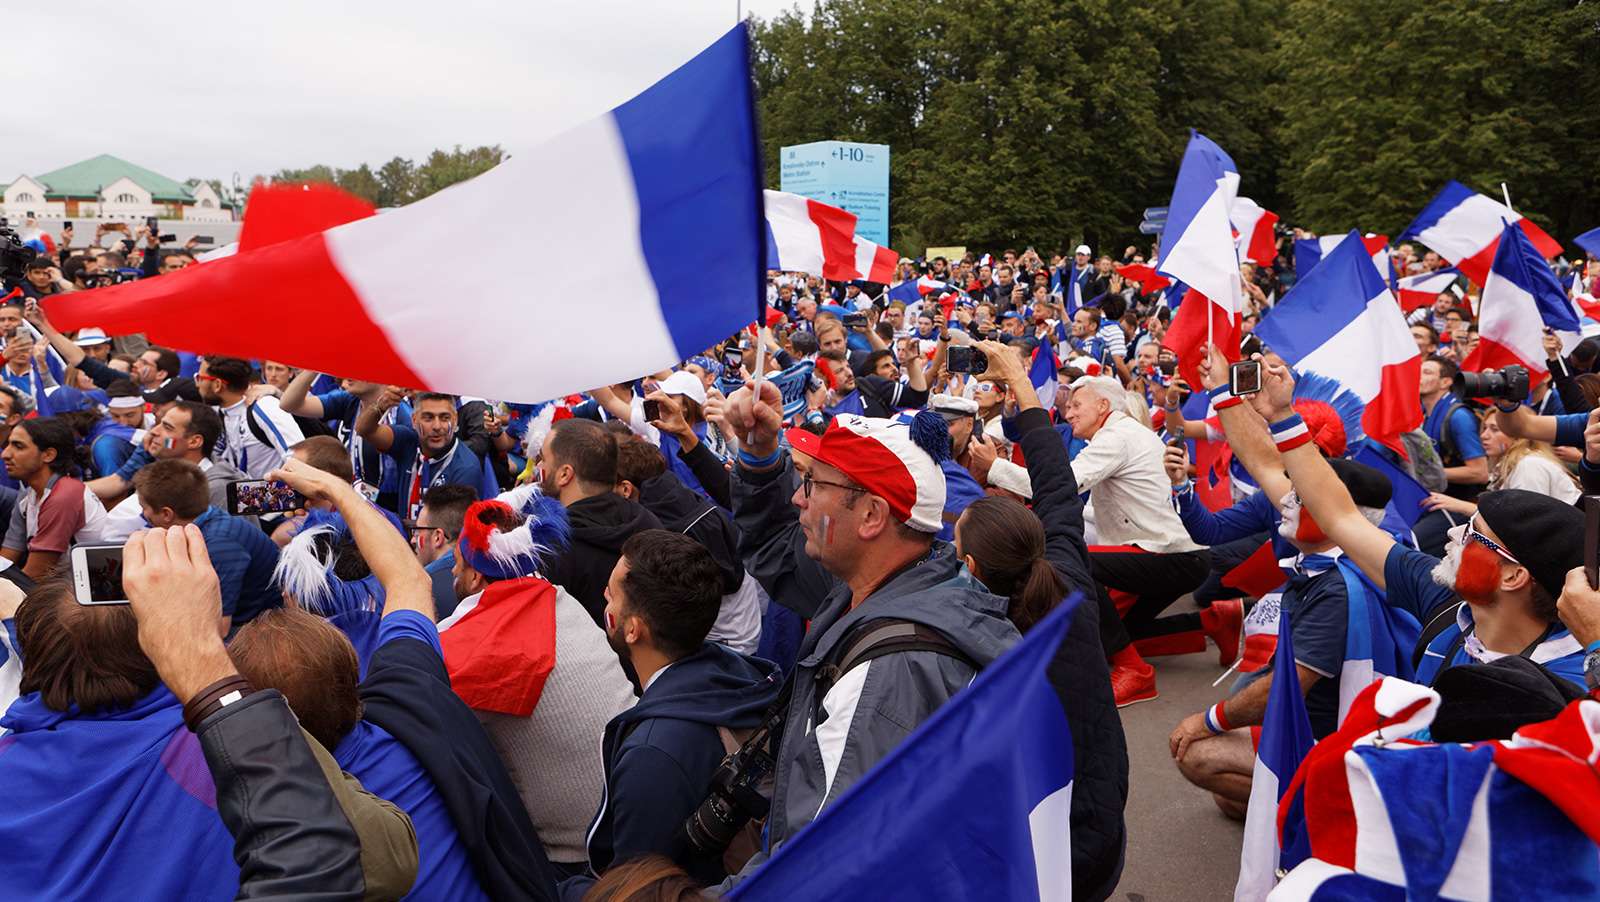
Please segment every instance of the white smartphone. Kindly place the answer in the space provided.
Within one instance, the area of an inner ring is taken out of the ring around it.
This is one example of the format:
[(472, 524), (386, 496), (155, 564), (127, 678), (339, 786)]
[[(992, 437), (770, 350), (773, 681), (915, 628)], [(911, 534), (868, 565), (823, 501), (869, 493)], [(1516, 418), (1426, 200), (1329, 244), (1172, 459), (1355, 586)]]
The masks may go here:
[(123, 545), (80, 545), (72, 548), (69, 554), (76, 600), (81, 605), (128, 604), (122, 583)]

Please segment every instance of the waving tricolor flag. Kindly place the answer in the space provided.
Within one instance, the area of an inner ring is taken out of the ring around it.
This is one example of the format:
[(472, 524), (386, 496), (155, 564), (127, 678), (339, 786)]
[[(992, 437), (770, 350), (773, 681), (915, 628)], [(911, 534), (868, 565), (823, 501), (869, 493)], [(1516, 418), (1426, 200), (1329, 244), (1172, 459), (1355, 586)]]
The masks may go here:
[[(1070, 842), (1070, 811), (1074, 772), (1072, 737), (1063, 705), (1072, 688), (1052, 683), (1052, 659), (1073, 651), (1062, 646), (1080, 597), (1074, 596), (1058, 606), (1012, 649), (983, 670), (968, 687), (944, 705), (793, 838), (784, 843), (763, 866), (731, 891), (729, 899), (945, 899), (1070, 900), (1073, 895)], [(871, 836), (872, 854), (861, 855), (863, 836)]]
[(1420, 354), (1396, 302), (1381, 278), (1354, 231), (1349, 240), (1336, 246), (1324, 262), (1301, 279), (1259, 325), (1254, 334), (1293, 367), (1335, 379), (1367, 405), (1361, 419), (1364, 433), (1399, 451), (1399, 435), (1420, 425), (1423, 418), (1419, 400)]
[(893, 251), (854, 234), (858, 219), (854, 213), (796, 194), (766, 189), (764, 193), (768, 266), (780, 270), (806, 273), (840, 281), (860, 279), (878, 283), (889, 283), (896, 273), (897, 257)]
[(1512, 738), (1471, 744), (1424, 743), (1404, 738), (1432, 725), (1441, 697), (1429, 688), (1397, 679), (1384, 679), (1368, 687), (1356, 700), (1338, 732), (1323, 739), (1306, 758), (1279, 813), (1285, 836), (1301, 836), (1312, 855), (1291, 869), (1272, 892), (1270, 900), (1419, 899), (1482, 900), (1515, 899), (1588, 900), (1600, 897), (1600, 770), (1600, 703), (1588, 698), (1572, 702), (1556, 718), (1520, 728)]
[(1052, 409), (1058, 390), (1057, 374), (1060, 364), (1050, 340), (1046, 338), (1040, 342), (1033, 352), (1029, 369), (1029, 379), (1035, 389), (1041, 403), (1046, 410)]
[(1249, 198), (1243, 196), (1236, 198), (1230, 212), (1230, 220), (1236, 232), (1240, 259), (1269, 267), (1277, 258), (1275, 227), (1279, 220), (1278, 215), (1266, 210)]
[[(117, 334), (143, 332), (160, 345), (283, 362), (360, 379), (454, 393), (533, 402), (671, 366), (751, 322), (765, 292), (761, 150), (756, 135), (746, 26), (739, 25), (693, 59), (620, 107), (514, 156), (487, 173), (393, 212), (294, 237), (150, 280), (51, 297), (46, 312), (64, 330), (95, 324)], [(556, 267), (535, 281), (508, 279), (498, 267), (460, 268), (445, 254), (419, 251), (455, 246), (462, 223), (470, 223), (485, 238), (473, 248), (483, 259), (520, 260), (530, 245), (552, 259), (608, 259), (609, 353), (596, 354), (588, 343), (571, 339), (589, 329), (593, 308), (575, 300), (593, 294), (593, 274), (583, 267)]]
[(1497, 368), (1512, 364), (1526, 366), (1535, 384), (1547, 375), (1547, 356), (1543, 346), (1543, 328), (1548, 327), (1559, 333), (1580, 333), (1581, 327), (1571, 301), (1533, 242), (1516, 223), (1504, 224), (1485, 282), (1479, 304), (1479, 345), (1461, 366), (1466, 370)]
[(952, 288), (949, 283), (926, 276), (922, 276), (917, 279), (903, 282), (889, 289), (887, 295), (890, 300), (898, 300), (909, 305), (916, 302), (926, 295), (948, 290)]
[(1232, 359), (1237, 359), (1242, 308), (1242, 290), (1239, 255), (1230, 218), (1239, 183), (1238, 167), (1221, 147), (1193, 130), (1180, 167), (1169, 205), (1168, 219), (1160, 240), (1161, 256), (1156, 271), (1188, 286), (1188, 296), (1171, 323), (1165, 343), (1178, 354), (1180, 366), (1189, 384), (1199, 385), (1200, 348), (1209, 338)]
[[(1351, 235), (1343, 234), (1322, 237), (1295, 239), (1294, 246), (1295, 270), (1300, 279), (1306, 277), (1322, 260)], [(1390, 266), (1387, 235), (1367, 234), (1358, 238), (1365, 247), (1381, 277), (1387, 280), (1390, 273)]]
[(1291, 611), (1280, 609), (1278, 619), (1279, 632), (1274, 667), (1251, 784), (1235, 897), (1236, 902), (1261, 902), (1273, 888), (1280, 864), (1291, 867), (1304, 857), (1304, 849), (1285, 850), (1280, 847), (1278, 805), (1288, 792), (1294, 774), (1315, 742), (1296, 670), (1290, 626)]
[(1456, 266), (1476, 284), (1484, 285), (1500, 238), (1504, 222), (1511, 222), (1524, 233), (1542, 259), (1561, 254), (1562, 246), (1536, 225), (1500, 202), (1478, 193), (1456, 181), (1449, 181), (1399, 236), (1400, 240), (1415, 238)]
[(1458, 299), (1462, 293), (1454, 287), (1461, 274), (1455, 267), (1447, 267), (1439, 270), (1400, 278), (1396, 286), (1396, 298), (1403, 312), (1408, 314), (1421, 307), (1431, 305), (1440, 294), (1450, 290)]

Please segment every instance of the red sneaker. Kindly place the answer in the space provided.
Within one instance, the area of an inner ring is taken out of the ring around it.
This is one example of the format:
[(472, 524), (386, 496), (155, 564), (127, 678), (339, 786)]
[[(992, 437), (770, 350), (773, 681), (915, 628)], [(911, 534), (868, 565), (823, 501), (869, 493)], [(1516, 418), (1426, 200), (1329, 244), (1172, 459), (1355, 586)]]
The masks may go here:
[(1244, 620), (1243, 601), (1236, 599), (1215, 601), (1199, 613), (1205, 632), (1217, 645), (1219, 653), (1219, 666), (1228, 667), (1237, 659), (1243, 642), (1243, 628)]
[(1142, 666), (1133, 666), (1119, 665), (1113, 668), (1110, 675), (1116, 706), (1120, 708), (1144, 701), (1155, 699), (1158, 695), (1153, 668), (1141, 662)]

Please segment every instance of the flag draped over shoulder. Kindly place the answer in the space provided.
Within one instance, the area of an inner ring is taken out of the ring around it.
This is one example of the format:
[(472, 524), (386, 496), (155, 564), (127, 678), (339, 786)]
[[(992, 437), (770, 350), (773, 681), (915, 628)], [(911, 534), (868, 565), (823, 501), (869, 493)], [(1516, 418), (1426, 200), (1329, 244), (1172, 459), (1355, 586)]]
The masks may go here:
[[(761, 152), (756, 132), (746, 26), (741, 24), (691, 60), (623, 105), (515, 156), (480, 176), (397, 210), (240, 252), (157, 278), (46, 299), (46, 313), (64, 330), (94, 325), (118, 334), (142, 332), (161, 345), (283, 362), (360, 379), (483, 397), (533, 402), (674, 365), (748, 324), (766, 294)], [(532, 246), (553, 260), (585, 260), (601, 252), (608, 259), (608, 354), (570, 337), (592, 331), (593, 270), (582, 266), (554, 267), (533, 280), (509, 277), (502, 267), (459, 268), (451, 256), (464, 223), (482, 238), (473, 249), (482, 259), (521, 260)]]
[(1073, 596), (1032, 629), (1022, 642), (981, 672), (971, 686), (957, 694), (800, 833), (780, 847), (771, 859), (729, 894), (733, 899), (948, 899), (1067, 900), (1071, 898), (1069, 815), (1073, 776), (1072, 740), (1062, 701), (1065, 688), (1052, 684), (1048, 668), (1070, 626), (1079, 597)]

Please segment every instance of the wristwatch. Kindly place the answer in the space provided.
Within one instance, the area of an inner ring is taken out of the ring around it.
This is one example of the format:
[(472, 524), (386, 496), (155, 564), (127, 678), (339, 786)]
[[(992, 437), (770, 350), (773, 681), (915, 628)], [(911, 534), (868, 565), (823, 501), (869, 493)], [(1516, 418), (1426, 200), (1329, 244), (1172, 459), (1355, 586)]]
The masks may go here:
[(1583, 662), (1585, 683), (1588, 689), (1593, 690), (1600, 689), (1600, 647), (1587, 653)]

